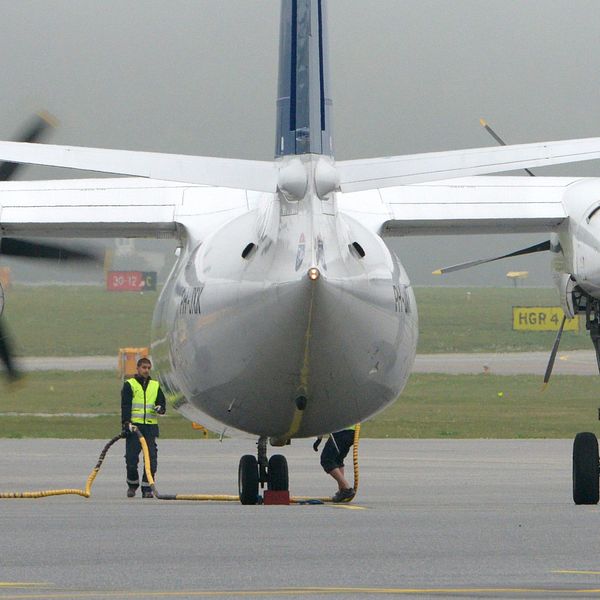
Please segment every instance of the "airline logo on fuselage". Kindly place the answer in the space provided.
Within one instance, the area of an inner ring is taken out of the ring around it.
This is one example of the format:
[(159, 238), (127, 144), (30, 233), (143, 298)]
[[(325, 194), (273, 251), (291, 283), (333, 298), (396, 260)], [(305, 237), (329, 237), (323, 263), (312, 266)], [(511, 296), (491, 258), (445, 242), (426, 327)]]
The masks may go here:
[(301, 233), (298, 244), (297, 251), (295, 266), (295, 270), (298, 271), (303, 263), (305, 255), (305, 237), (304, 233)]

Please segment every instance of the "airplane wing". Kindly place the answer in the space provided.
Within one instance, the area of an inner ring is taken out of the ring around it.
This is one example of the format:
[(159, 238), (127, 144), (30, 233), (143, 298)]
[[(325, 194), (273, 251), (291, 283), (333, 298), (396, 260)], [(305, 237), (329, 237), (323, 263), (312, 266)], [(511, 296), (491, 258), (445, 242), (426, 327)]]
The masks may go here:
[[(0, 227), (5, 235), (76, 236), (148, 236), (175, 237), (179, 235), (178, 224), (185, 224), (186, 217), (200, 214), (213, 216), (201, 220), (204, 233), (249, 208), (249, 195), (277, 191), (280, 174), (278, 162), (249, 161), (142, 152), (10, 142), (0, 142), (0, 160), (140, 176), (136, 178), (80, 180), (28, 183), (9, 182), (0, 185)], [(407, 235), (444, 233), (529, 232), (554, 230), (567, 217), (561, 200), (565, 187), (576, 180), (567, 178), (471, 177), (466, 176), (539, 166), (582, 161), (600, 158), (600, 138), (582, 139), (336, 162), (335, 166), (341, 191), (338, 195), (340, 210), (357, 215), (381, 235)]]
[(562, 199), (567, 188), (582, 178), (552, 177), (540, 177), (478, 176), (465, 178), (357, 192), (338, 194), (338, 205), (341, 212), (348, 214), (366, 225), (373, 231), (383, 236), (431, 235), (469, 233), (473, 234), (546, 232), (555, 230), (566, 220), (567, 215)]
[(136, 176), (161, 180), (252, 190), (262, 192), (275, 192), (277, 188), (278, 170), (276, 164), (271, 161), (259, 161), (158, 153), (43, 144), (18, 142), (0, 142), (0, 160), (6, 160), (11, 162), (54, 166), (122, 175)]
[(579, 139), (489, 147), (378, 158), (336, 162), (341, 192), (351, 192), (454, 178), (503, 172), (521, 169), (600, 159), (600, 137)]
[(187, 222), (193, 218), (195, 232), (203, 237), (228, 220), (249, 210), (255, 196), (243, 190), (192, 185), (140, 178), (106, 178), (69, 180), (0, 182), (0, 232), (4, 236), (79, 237), (135, 237), (180, 238)]
[[(244, 189), (260, 192), (276, 192), (279, 180), (279, 163), (275, 161), (256, 161), (69, 146), (64, 146), (17, 142), (0, 142), (0, 161), (62, 167), (180, 182)], [(581, 139), (502, 146), (337, 162), (336, 167), (341, 192), (351, 192), (460, 177), (591, 160), (600, 158), (600, 138)]]

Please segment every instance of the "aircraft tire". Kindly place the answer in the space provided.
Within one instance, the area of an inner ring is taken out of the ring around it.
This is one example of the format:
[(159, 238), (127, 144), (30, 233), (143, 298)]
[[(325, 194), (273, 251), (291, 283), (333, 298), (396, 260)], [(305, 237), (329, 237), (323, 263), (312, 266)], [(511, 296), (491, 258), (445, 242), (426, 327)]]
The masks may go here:
[(598, 504), (600, 492), (599, 473), (599, 461), (598, 440), (594, 433), (587, 432), (579, 432), (574, 439), (573, 452), (573, 499), (576, 505), (581, 505)]
[(252, 455), (245, 455), (240, 458), (238, 474), (239, 496), (241, 504), (246, 505), (256, 505), (258, 500), (259, 476), (257, 459)]
[(278, 454), (270, 456), (268, 467), (268, 489), (275, 491), (287, 491), (289, 487), (288, 465), (285, 456)]

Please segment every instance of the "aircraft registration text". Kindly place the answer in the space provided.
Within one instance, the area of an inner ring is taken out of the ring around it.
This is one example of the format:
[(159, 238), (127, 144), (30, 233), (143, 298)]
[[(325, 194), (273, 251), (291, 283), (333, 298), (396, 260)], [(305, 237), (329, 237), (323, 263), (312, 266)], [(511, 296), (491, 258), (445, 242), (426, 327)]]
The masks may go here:
[(200, 298), (204, 287), (191, 287), (183, 290), (178, 310), (178, 315), (186, 315), (201, 314)]

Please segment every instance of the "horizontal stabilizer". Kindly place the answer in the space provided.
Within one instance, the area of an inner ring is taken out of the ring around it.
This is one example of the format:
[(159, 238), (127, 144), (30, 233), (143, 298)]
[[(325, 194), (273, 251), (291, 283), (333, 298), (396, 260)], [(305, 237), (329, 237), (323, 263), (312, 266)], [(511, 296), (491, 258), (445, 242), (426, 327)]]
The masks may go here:
[(6, 161), (69, 168), (115, 174), (136, 176), (155, 179), (265, 192), (276, 192), (278, 172), (274, 162), (218, 158), (119, 150), (13, 142), (0, 142), (0, 161)]
[(343, 161), (337, 163), (341, 192), (353, 192), (395, 186), (517, 170), (532, 167), (538, 167), (600, 159), (600, 138), (585, 138), (581, 139), (480, 148), (389, 157)]

